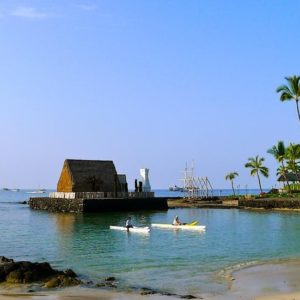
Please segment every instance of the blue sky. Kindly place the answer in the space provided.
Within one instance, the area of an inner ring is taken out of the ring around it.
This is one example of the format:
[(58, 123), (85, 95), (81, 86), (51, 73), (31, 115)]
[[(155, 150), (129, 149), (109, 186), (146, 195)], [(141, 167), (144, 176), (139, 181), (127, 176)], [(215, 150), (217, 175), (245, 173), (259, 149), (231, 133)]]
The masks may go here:
[(22, 1), (9, 0), (0, 2), (0, 123), (1, 129), (0, 186), (17, 187), (38, 187), (55, 188), (64, 159), (69, 158), (113, 160), (119, 173), (126, 173), (130, 188), (139, 174), (139, 167), (150, 167), (150, 182), (155, 189), (178, 184), (186, 163), (194, 160), (197, 175), (208, 177), (215, 188), (231, 188), (224, 178), (229, 171), (237, 171), (240, 175), (236, 182), (239, 186), (257, 187), (256, 178), (251, 178), (244, 165), (249, 157), (260, 155), (266, 158), (266, 164), (270, 169), (270, 178), (261, 180), (264, 188), (276, 185), (276, 162), (266, 151), (279, 140), (299, 143), (300, 124), (297, 119), (295, 103), (281, 103), (275, 89), (284, 82), (284, 77), (300, 73), (298, 53), (300, 42), (299, 1), (249, 1), (214, 1), (208, 0), (170, 1), (152, 0), (146, 1), (40, 0)]

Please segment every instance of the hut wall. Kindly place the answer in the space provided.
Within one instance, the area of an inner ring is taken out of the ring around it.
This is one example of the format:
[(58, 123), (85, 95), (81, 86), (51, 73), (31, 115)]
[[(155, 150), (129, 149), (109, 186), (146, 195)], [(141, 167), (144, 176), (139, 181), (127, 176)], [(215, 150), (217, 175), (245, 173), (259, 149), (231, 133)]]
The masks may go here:
[(72, 192), (73, 190), (72, 180), (72, 176), (69, 169), (67, 162), (65, 160), (57, 186), (57, 191), (60, 192)]

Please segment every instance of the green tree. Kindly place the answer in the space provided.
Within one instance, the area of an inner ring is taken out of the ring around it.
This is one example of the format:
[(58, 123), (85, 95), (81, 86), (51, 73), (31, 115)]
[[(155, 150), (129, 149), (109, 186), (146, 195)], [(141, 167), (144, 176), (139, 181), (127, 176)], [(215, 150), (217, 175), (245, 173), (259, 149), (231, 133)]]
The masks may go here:
[(268, 153), (274, 156), (274, 157), (281, 165), (281, 175), (283, 176), (288, 187), (289, 192), (290, 191), (290, 187), (289, 182), (288, 183), (286, 172), (287, 174), (287, 169), (284, 162), (286, 158), (287, 151), (283, 141), (280, 141), (270, 149), (266, 152)]
[(285, 77), (288, 83), (287, 85), (282, 85), (278, 87), (276, 91), (277, 93), (281, 93), (280, 96), (280, 100), (284, 102), (285, 101), (295, 100), (296, 104), (297, 112), (299, 121), (300, 121), (300, 117), (299, 104), (298, 105), (300, 94), (300, 77), (295, 75), (290, 77)]
[(229, 180), (231, 181), (231, 185), (233, 192), (234, 196), (235, 195), (235, 191), (233, 181), (236, 177), (237, 176), (238, 176), (240, 175), (236, 172), (232, 172), (230, 173), (225, 176), (225, 180)]
[(257, 176), (259, 184), (260, 192), (262, 192), (261, 181), (259, 174), (263, 175), (264, 177), (268, 177), (269, 173), (269, 169), (267, 167), (263, 166), (264, 158), (257, 155), (256, 157), (252, 157), (248, 159), (248, 163), (245, 164), (246, 169), (247, 168), (251, 168), (250, 174), (252, 175), (250, 176)]
[(300, 145), (291, 143), (287, 148), (286, 151), (286, 156), (288, 164), (288, 169), (293, 173), (294, 173), (298, 181), (299, 181), (299, 169), (300, 151)]

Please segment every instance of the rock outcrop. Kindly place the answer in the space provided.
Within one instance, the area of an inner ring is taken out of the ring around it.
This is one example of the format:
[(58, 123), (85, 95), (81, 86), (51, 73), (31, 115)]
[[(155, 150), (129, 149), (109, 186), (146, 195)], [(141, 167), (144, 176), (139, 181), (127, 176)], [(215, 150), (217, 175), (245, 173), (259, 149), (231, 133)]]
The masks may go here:
[(81, 283), (74, 271), (70, 269), (63, 271), (59, 271), (52, 268), (49, 263), (45, 262), (41, 263), (35, 263), (26, 261), (22, 261), (16, 262), (3, 256), (0, 256), (0, 283), (3, 282), (15, 284), (43, 283), (44, 287), (50, 288), (59, 287), (64, 287), (78, 285)]

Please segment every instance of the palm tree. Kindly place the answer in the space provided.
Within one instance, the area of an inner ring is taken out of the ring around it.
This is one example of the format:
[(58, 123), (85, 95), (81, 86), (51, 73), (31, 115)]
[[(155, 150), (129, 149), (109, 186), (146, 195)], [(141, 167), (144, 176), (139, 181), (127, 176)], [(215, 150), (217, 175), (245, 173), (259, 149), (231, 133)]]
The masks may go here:
[(287, 179), (286, 172), (287, 171), (284, 161), (286, 157), (287, 152), (287, 148), (285, 146), (283, 141), (280, 141), (270, 149), (266, 152), (274, 156), (275, 159), (280, 163), (281, 163), (281, 171), (286, 183), (287, 183), (288, 189), (290, 192), (290, 187), (289, 183)]
[(276, 174), (277, 176), (281, 176), (286, 177), (287, 171), (287, 167), (284, 167), (280, 166), (277, 168), (277, 172)]
[(261, 182), (259, 174), (263, 175), (264, 177), (268, 177), (269, 173), (269, 171), (267, 167), (263, 166), (264, 158), (257, 155), (255, 158), (252, 157), (248, 159), (248, 163), (245, 164), (246, 169), (247, 168), (251, 168), (250, 174), (252, 175), (250, 176), (257, 176), (259, 184), (260, 192), (262, 192)]
[(280, 100), (284, 102), (284, 101), (295, 100), (298, 116), (299, 122), (300, 120), (300, 114), (298, 102), (299, 102), (300, 92), (300, 77), (295, 75), (290, 77), (285, 77), (288, 83), (288, 85), (282, 85), (278, 87), (276, 91), (277, 93), (281, 93), (280, 98)]
[(291, 143), (287, 148), (286, 151), (286, 157), (288, 161), (288, 167), (291, 171), (291, 172), (295, 174), (297, 180), (299, 181), (299, 169), (300, 151), (300, 145)]
[(233, 192), (233, 193), (235, 197), (235, 193), (233, 181), (237, 175), (238, 176), (240, 175), (236, 172), (232, 172), (230, 173), (225, 176), (225, 180), (229, 180), (231, 181), (231, 185)]

